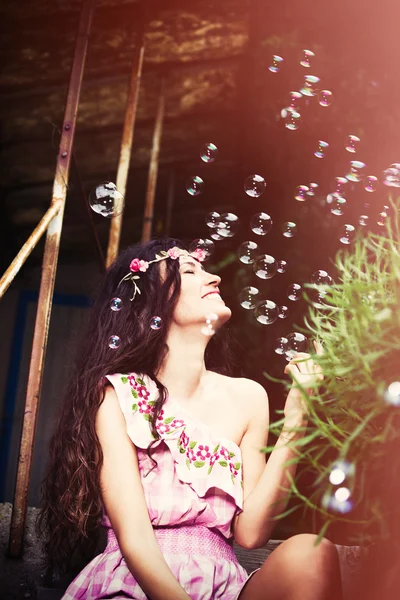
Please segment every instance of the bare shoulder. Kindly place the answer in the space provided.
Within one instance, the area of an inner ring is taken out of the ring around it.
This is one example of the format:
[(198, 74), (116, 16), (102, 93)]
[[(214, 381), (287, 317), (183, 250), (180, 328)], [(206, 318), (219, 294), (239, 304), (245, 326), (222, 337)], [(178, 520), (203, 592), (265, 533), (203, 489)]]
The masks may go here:
[(98, 434), (109, 431), (114, 427), (125, 430), (125, 421), (119, 402), (117, 395), (112, 385), (108, 385), (105, 389), (104, 399), (99, 408), (96, 417), (96, 429)]
[(218, 374), (214, 374), (219, 378), (222, 385), (230, 397), (234, 399), (235, 404), (239, 405), (241, 410), (242, 414), (246, 414), (249, 420), (256, 419), (263, 421), (268, 420), (269, 416), (269, 405), (267, 392), (263, 386), (257, 382), (251, 379), (240, 377), (231, 377)]

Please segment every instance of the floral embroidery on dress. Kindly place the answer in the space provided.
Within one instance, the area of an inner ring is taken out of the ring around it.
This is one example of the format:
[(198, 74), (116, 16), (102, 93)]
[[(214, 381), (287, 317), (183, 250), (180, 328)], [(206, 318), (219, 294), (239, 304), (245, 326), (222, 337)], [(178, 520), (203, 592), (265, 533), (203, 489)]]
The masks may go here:
[[(229, 467), (232, 483), (234, 484), (235, 480), (241, 469), (241, 462), (234, 460), (236, 454), (230, 451), (224, 446), (219, 443), (213, 449), (209, 446), (190, 439), (186, 432), (186, 424), (184, 420), (173, 416), (165, 417), (165, 410), (162, 408), (156, 420), (156, 429), (161, 436), (170, 434), (181, 428), (182, 430), (177, 441), (177, 446), (180, 453), (186, 455), (185, 464), (190, 471), (192, 465), (196, 468), (201, 468), (206, 467), (208, 476), (211, 473), (216, 463), (225, 468)], [(156, 402), (153, 400), (149, 400), (150, 393), (143, 379), (135, 375), (121, 376), (121, 381), (125, 384), (129, 383), (132, 396), (138, 401), (132, 404), (132, 411), (142, 414), (145, 420), (150, 421), (153, 413)], [(243, 482), (240, 478), (241, 487), (243, 487)]]

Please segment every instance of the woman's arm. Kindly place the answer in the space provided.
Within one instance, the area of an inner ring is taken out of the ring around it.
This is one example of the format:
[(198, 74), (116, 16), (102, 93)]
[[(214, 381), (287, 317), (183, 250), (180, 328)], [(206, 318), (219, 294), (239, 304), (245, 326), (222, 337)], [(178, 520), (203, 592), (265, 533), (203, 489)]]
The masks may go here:
[[(249, 549), (262, 547), (267, 543), (276, 524), (272, 518), (284, 511), (288, 503), (289, 475), (294, 478), (297, 466), (295, 463), (285, 467), (285, 463), (296, 456), (296, 451), (287, 445), (289, 435), (285, 430), (285, 425), (272, 453), (265, 464), (266, 459), (265, 454), (260, 452), (261, 448), (267, 446), (269, 421), (268, 397), (263, 387), (248, 380), (247, 404), (249, 415), (248, 426), (241, 443), (243, 466), (244, 488), (244, 499), (243, 512), (234, 518), (233, 528), (235, 541), (241, 546)], [(290, 423), (286, 422), (287, 428), (305, 425), (306, 421), (290, 417)], [(297, 433), (290, 433), (292, 439), (305, 434)], [(300, 394), (299, 390), (291, 389), (290, 394)]]
[(106, 511), (116, 535), (121, 551), (132, 574), (148, 597), (154, 600), (191, 600), (189, 596), (180, 585), (167, 564), (158, 545), (150, 520), (139, 471), (136, 448), (127, 434), (125, 420), (119, 405), (119, 401), (113, 388), (107, 387), (104, 401), (100, 407), (96, 419), (96, 430), (103, 452), (103, 465), (101, 471), (101, 481), (102, 495)]

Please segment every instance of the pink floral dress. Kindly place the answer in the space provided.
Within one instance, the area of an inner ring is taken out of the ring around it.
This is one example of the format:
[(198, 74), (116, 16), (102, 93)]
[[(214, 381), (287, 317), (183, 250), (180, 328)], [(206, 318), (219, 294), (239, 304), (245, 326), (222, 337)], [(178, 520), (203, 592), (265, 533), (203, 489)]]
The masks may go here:
[[(146, 448), (153, 439), (149, 422), (158, 393), (155, 383), (149, 377), (141, 377), (133, 373), (128, 375), (116, 374), (107, 377), (116, 391), (126, 422), (128, 435), (136, 446), (142, 483), (151, 522), (160, 548), (167, 563), (177, 580), (193, 600), (236, 600), (250, 576), (238, 562), (232, 547), (233, 538), (231, 528), (233, 517), (243, 509), (242, 465), (240, 448), (231, 440), (217, 436), (203, 423), (189, 416), (183, 407), (168, 397), (158, 418), (157, 429), (161, 437), (153, 446), (153, 456), (158, 464), (148, 476), (144, 477), (153, 465), (146, 452)], [(125, 598), (144, 600), (148, 598), (128, 568), (120, 550), (109, 520), (105, 515), (103, 522), (108, 531), (108, 542), (105, 551), (94, 558), (72, 582), (63, 596), (63, 600), (81, 599), (86, 600)]]

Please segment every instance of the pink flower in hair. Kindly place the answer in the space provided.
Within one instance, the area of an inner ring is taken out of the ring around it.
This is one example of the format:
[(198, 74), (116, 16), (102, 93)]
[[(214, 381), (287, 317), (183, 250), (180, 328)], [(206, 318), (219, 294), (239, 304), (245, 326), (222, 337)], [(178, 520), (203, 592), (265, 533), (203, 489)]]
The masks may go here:
[(201, 262), (205, 260), (206, 256), (206, 252), (203, 250), (199, 248), (197, 248), (192, 252), (192, 256)]
[(148, 270), (149, 264), (148, 262), (136, 258), (131, 261), (130, 266), (130, 271), (135, 272), (141, 271), (144, 272)]
[(167, 250), (168, 256), (172, 259), (178, 259), (181, 253), (181, 251), (179, 248), (175, 247), (168, 249), (168, 252)]

